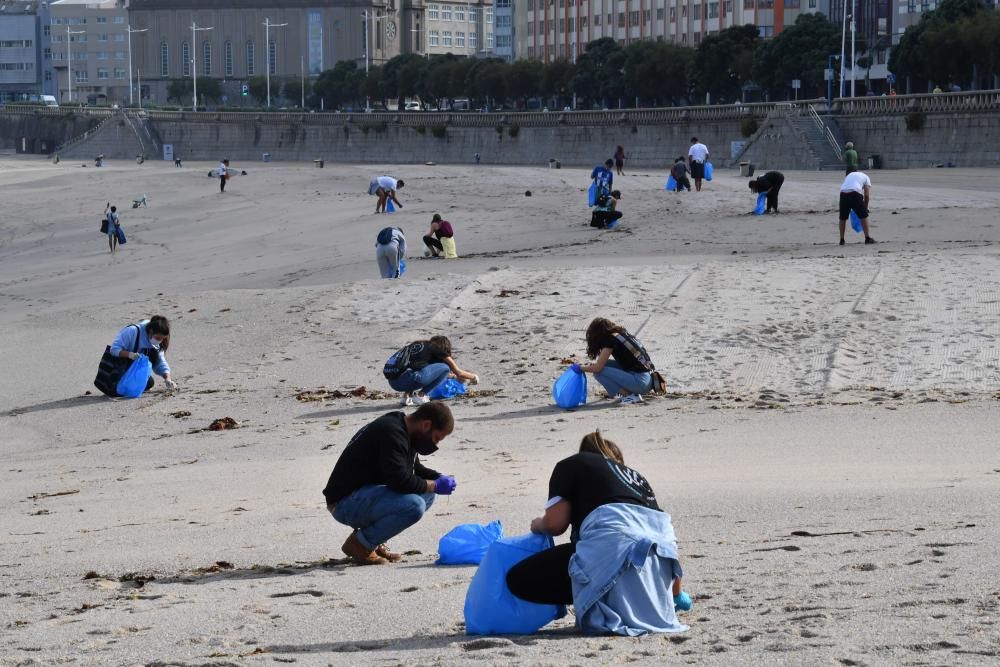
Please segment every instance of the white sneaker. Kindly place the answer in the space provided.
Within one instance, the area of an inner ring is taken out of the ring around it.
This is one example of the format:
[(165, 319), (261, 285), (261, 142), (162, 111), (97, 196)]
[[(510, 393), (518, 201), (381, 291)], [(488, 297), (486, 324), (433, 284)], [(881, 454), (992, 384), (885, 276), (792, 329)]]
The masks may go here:
[(426, 396), (422, 395), (413, 395), (411, 399), (412, 401), (411, 405), (419, 406), (428, 403), (431, 399)]
[(401, 407), (406, 407), (414, 405), (412, 397), (404, 395), (400, 403)]
[(634, 404), (643, 403), (642, 395), (636, 394), (632, 394), (627, 396), (622, 397), (621, 404)]

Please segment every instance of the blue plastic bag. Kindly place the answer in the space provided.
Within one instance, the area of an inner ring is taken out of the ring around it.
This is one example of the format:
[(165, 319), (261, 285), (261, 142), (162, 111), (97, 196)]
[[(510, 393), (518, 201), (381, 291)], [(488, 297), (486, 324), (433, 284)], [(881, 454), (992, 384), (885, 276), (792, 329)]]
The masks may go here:
[(753, 212), (756, 215), (763, 215), (766, 209), (766, 205), (767, 193), (763, 192), (758, 194), (755, 208)]
[(468, 588), (464, 609), (466, 633), (478, 635), (489, 634), (531, 634), (550, 622), (565, 615), (565, 607), (558, 605), (545, 605), (524, 601), (512, 594), (506, 584), (507, 571), (524, 559), (555, 545), (551, 536), (532, 534), (499, 539), (489, 547)]
[(707, 181), (713, 181), (714, 168), (711, 162), (706, 161), (704, 165), (704, 179)]
[(119, 245), (123, 245), (127, 243), (127, 239), (123, 230), (120, 226), (116, 228), (115, 232)]
[(428, 398), (435, 400), (446, 400), (458, 395), (462, 395), (467, 393), (466, 386), (459, 380), (452, 378), (448, 378), (439, 384), (427, 393)]
[(119, 396), (127, 398), (135, 398), (140, 396), (145, 390), (152, 371), (151, 363), (145, 355), (141, 355), (133, 361), (117, 384), (116, 391)]
[(588, 190), (588, 206), (591, 207), (595, 205), (597, 194), (597, 186), (596, 182), (591, 184)]
[(860, 220), (853, 209), (850, 212), (850, 220), (852, 229), (856, 232), (859, 233), (863, 231), (863, 228)]
[(399, 261), (399, 272), (397, 278), (401, 278), (404, 274), (406, 269), (406, 264), (405, 260), (401, 259)]
[(677, 184), (675, 179), (673, 175), (669, 175), (665, 185), (665, 190), (670, 191), (677, 191)]
[(390, 199), (387, 199), (385, 208), (385, 212), (388, 213), (393, 213), (395, 212), (395, 208), (393, 204), (391, 197)]
[(462, 524), (452, 529), (439, 540), (438, 551), (439, 557), (435, 564), (442, 565), (472, 564), (479, 565), (491, 545), (498, 540), (503, 538), (503, 527), (500, 520), (495, 520), (486, 525), (473, 524)]
[(615, 229), (621, 222), (621, 218), (618, 219), (608, 223), (605, 227), (605, 229), (610, 230)]
[(572, 368), (568, 368), (555, 382), (553, 386), (553, 396), (557, 405), (565, 409), (573, 409), (586, 403), (587, 387), (586, 373), (576, 372)]

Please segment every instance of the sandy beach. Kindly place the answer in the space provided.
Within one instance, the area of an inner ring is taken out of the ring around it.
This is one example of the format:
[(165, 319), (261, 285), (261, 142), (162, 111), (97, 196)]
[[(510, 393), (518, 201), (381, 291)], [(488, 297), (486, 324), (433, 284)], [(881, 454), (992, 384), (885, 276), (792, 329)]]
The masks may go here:
[[(624, 222), (614, 231), (593, 230), (586, 205), (589, 170), (474, 166), (326, 166), (248, 163), (221, 195), (209, 164), (112, 163), (102, 169), (8, 157), (0, 160), (5, 206), (0, 239), (0, 665), (614, 665), (996, 665), (1000, 654), (1000, 502), (1000, 254), (1000, 171), (947, 169), (872, 172), (872, 247), (850, 230), (846, 247), (836, 245), (838, 172), (786, 172), (780, 215), (756, 217), (745, 179), (721, 170), (701, 193), (665, 193), (666, 172), (640, 171), (617, 177)], [(687, 590), (694, 599), (686, 634), (627, 638), (578, 636), (570, 615), (532, 636), (479, 638), (464, 634), (463, 599), (475, 567), (435, 567), (437, 540), (455, 524), (502, 519), (508, 536), (524, 533), (543, 507), (551, 468), (596, 427), (621, 445), (627, 463), (648, 477), (677, 531)], [(399, 405), (380, 372), (386, 357), (408, 340), (448, 334), (460, 365), (481, 375), (473, 393), (452, 403), (458, 425), (428, 465), (456, 476), (459, 488), (391, 544), (408, 555), (400, 565), (362, 568), (345, 564), (340, 548), (349, 530), (330, 519), (321, 492), (338, 455), (357, 428)], [(569, 357), (584, 358), (586, 324), (598, 314), (620, 322), (640, 338), (669, 382), (669, 395), (626, 407), (610, 403), (592, 380), (588, 405), (570, 413), (554, 407), (550, 387)], [(137, 401), (109, 400), (92, 387), (100, 355), (122, 325), (162, 313), (173, 323), (169, 359), (181, 390), (168, 394), (161, 383)], [(403, 280), (379, 281), (374, 236), (388, 223), (405, 230), (410, 256)], [(420, 239), (436, 211), (454, 224), (460, 260), (425, 260)], [(382, 172), (405, 179), (401, 212), (377, 217), (366, 185)], [(106, 200), (118, 205), (128, 241), (113, 258), (98, 227)], [(235, 430), (209, 431), (209, 423), (227, 416), (239, 423)], [(130, 208), (145, 193), (148, 208)]]

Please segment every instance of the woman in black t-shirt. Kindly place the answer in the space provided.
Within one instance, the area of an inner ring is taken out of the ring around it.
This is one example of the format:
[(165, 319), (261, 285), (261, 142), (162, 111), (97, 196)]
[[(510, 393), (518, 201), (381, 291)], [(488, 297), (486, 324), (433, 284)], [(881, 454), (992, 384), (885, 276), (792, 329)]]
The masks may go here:
[(409, 343), (389, 358), (384, 365), (383, 374), (392, 388), (403, 393), (401, 406), (422, 405), (430, 400), (425, 394), (431, 391), (451, 375), (465, 382), (477, 385), (479, 379), (476, 374), (460, 369), (452, 356), (452, 344), (446, 336), (435, 336), (427, 340)]
[(642, 403), (641, 394), (651, 391), (653, 387), (653, 379), (650, 371), (652, 366), (647, 353), (639, 341), (624, 328), (605, 318), (595, 318), (588, 327), (586, 334), (587, 356), (595, 362), (583, 365), (575, 364), (571, 367), (578, 372), (593, 373), (596, 380), (604, 387), (611, 398), (619, 397), (623, 404)]
[[(506, 579), (510, 591), (516, 596), (525, 600), (542, 604), (573, 604), (572, 583), (568, 571), (569, 561), (575, 551), (581, 526), (589, 514), (600, 506), (615, 503), (634, 504), (660, 511), (651, 485), (639, 472), (625, 466), (621, 452), (615, 443), (602, 437), (598, 430), (583, 437), (578, 453), (558, 462), (549, 480), (549, 497), (544, 515), (531, 520), (531, 532), (559, 536), (571, 527), (570, 542), (558, 545), (527, 558), (510, 569)], [(678, 563), (673, 593), (678, 596), (681, 591), (681, 571)]]

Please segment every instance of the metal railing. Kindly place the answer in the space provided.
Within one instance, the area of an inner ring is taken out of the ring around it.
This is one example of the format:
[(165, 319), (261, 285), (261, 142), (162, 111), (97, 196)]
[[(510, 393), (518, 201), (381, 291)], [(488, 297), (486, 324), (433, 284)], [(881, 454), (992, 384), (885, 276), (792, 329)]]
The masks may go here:
[(96, 126), (70, 139), (63, 144), (56, 147), (54, 152), (58, 153), (78, 145), (94, 137), (103, 127), (107, 123), (112, 120), (113, 116), (109, 112)]
[(807, 104), (806, 108), (808, 115), (816, 125), (837, 156), (838, 160), (842, 160), (842, 152), (840, 146), (829, 127), (825, 124), (816, 111), (815, 107), (811, 104)]

